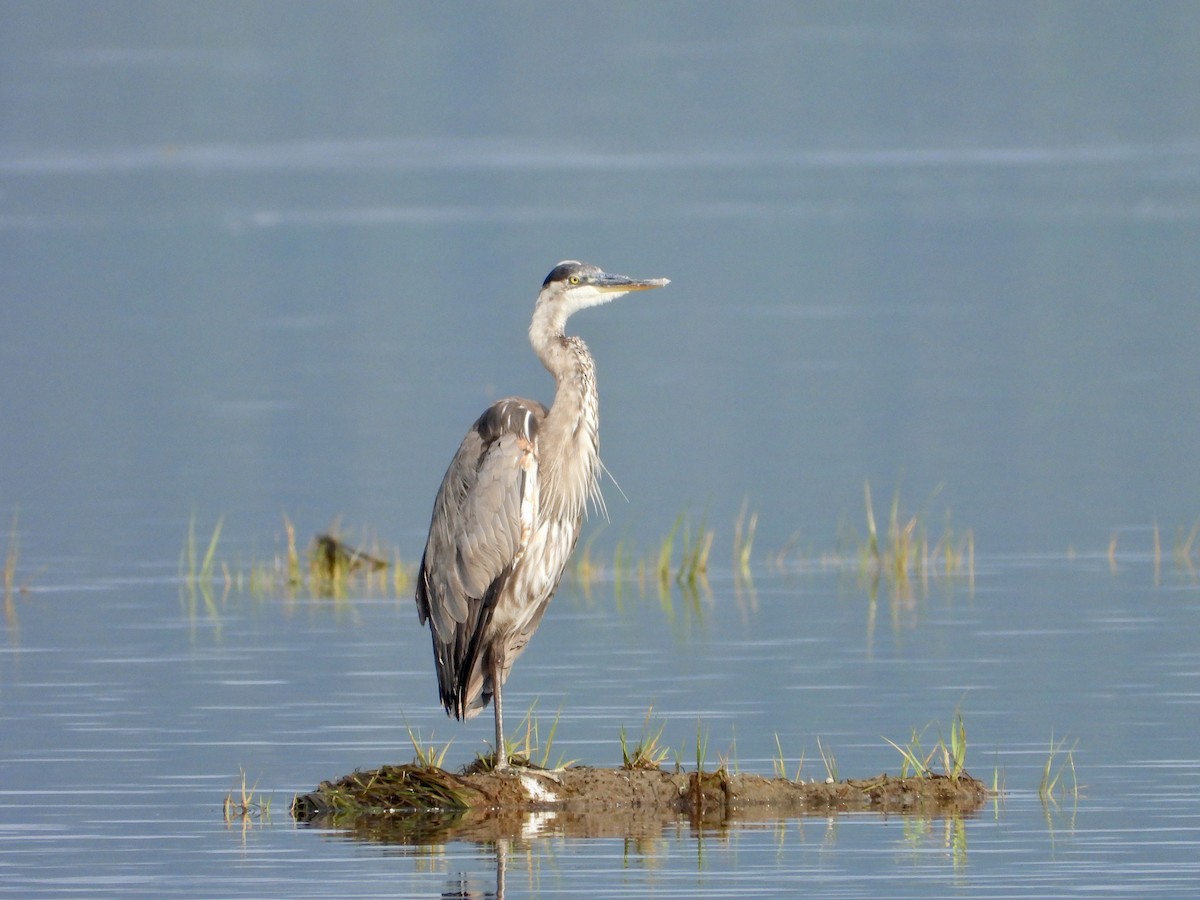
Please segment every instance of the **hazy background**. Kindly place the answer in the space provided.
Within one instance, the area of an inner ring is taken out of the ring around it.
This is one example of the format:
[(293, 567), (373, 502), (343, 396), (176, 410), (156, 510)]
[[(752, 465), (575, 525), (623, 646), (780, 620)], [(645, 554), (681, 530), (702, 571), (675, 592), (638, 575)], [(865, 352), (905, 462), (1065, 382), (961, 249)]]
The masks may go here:
[(761, 511), (760, 547), (780, 546), (795, 531), (817, 548), (831, 545), (843, 514), (859, 519), (863, 479), (885, 500), (898, 484), (913, 507), (931, 496), (990, 551), (1059, 551), (1104, 542), (1114, 526), (1189, 523), (1197, 512), (1200, 112), (1200, 9), (1189, 3), (630, 4), (597, 6), (244, 3), (2, 3), (0, 33), (0, 401), (0, 506), (19, 508), (28, 552), (151, 560), (174, 556), (191, 509), (243, 540), (275, 533), (280, 512), (315, 531), (338, 516), (417, 556), (435, 487), (465, 428), (488, 402), (513, 392), (548, 399), (553, 388), (524, 339), (533, 296), (559, 258), (582, 258), (626, 274), (672, 277), (670, 289), (576, 317), (599, 362), (604, 459), (630, 500), (607, 488), (612, 521), (655, 539), (687, 504), (725, 532), (744, 496)]

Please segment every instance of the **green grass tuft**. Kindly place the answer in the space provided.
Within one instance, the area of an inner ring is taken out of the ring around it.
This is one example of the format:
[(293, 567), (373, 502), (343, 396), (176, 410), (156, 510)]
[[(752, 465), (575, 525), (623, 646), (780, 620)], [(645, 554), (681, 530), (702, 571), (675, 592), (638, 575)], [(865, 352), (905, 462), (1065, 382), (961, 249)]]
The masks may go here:
[(925, 777), (930, 771), (929, 765), (937, 750), (936, 746), (926, 754), (921, 745), (921, 741), (924, 731), (920, 732), (914, 729), (908, 743), (902, 746), (885, 737), (884, 740), (899, 752), (902, 758), (900, 778), (917, 777)]
[(651, 732), (651, 719), (654, 707), (650, 707), (645, 716), (640, 737), (636, 746), (629, 749), (625, 728), (622, 724), (619, 733), (619, 739), (622, 755), (622, 767), (629, 770), (644, 769), (652, 770), (659, 769), (671, 751), (662, 744), (661, 738), (666, 725), (665, 721), (660, 723), (655, 731)]
[(406, 724), (406, 730), (410, 741), (414, 749), (413, 765), (421, 768), (432, 769), (443, 769), (446, 755), (453, 742), (453, 738), (440, 746), (432, 742), (426, 743), (421, 740), (419, 734)]
[(931, 763), (935, 757), (940, 757), (945, 775), (956, 781), (966, 774), (967, 734), (960, 708), (956, 709), (952, 720), (949, 742), (940, 733), (937, 743), (929, 750), (925, 752), (921, 742), (928, 725), (919, 732), (915, 728), (908, 743), (903, 746), (885, 737), (884, 740), (902, 755), (901, 777), (925, 777), (932, 774)]

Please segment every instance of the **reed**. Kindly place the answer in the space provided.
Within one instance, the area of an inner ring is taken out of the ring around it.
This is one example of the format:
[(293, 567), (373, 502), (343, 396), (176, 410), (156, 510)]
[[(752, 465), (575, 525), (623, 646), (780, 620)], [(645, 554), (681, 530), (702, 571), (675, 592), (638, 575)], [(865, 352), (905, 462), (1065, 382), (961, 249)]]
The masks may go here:
[(579, 550), (574, 555), (574, 573), (586, 596), (590, 597), (591, 588), (596, 580), (603, 575), (604, 570), (603, 565), (594, 561), (592, 550), (594, 543), (604, 529), (602, 525), (592, 532)]
[(671, 574), (671, 564), (676, 536), (684, 520), (684, 515), (681, 511), (677, 516), (670, 530), (660, 543), (658, 551), (656, 570), (660, 587), (664, 591), (669, 590), (669, 586)]
[(826, 783), (837, 783), (839, 779), (836, 758), (830, 749), (824, 746), (818, 736), (817, 741), (819, 753), (826, 772)]
[[(708, 753), (708, 732), (703, 729), (702, 722), (698, 718), (697, 722), (695, 770), (698, 774), (704, 774)], [(682, 750), (676, 754), (676, 771), (682, 771), (681, 759), (682, 757)]]
[(750, 563), (758, 517), (758, 512), (749, 512), (749, 501), (747, 497), (743, 502), (734, 525), (734, 540), (733, 538), (735, 572), (745, 579), (749, 579), (751, 572)]
[(190, 591), (211, 589), (215, 568), (216, 554), (223, 526), (223, 516), (219, 516), (202, 557), (199, 555), (196, 537), (196, 519), (194, 510), (189, 519), (188, 530), (181, 556), (180, 567), (181, 580)]
[(1056, 796), (1079, 797), (1081, 788), (1078, 781), (1073, 755), (1078, 740), (1064, 753), (1066, 738), (1056, 742), (1052, 734), (1050, 742), (1049, 754), (1044, 765), (1038, 793), (1044, 803), (1057, 803)]
[(737, 752), (736, 727), (734, 726), (731, 731), (731, 742), (729, 751), (724, 754), (718, 753), (718, 771), (728, 774), (738, 774), (739, 770), (739, 766)]
[[(787, 772), (787, 766), (778, 733), (774, 733), (777, 752), (773, 759), (773, 771), (776, 778), (783, 779), (788, 779)], [(801, 780), (801, 776), (805, 758), (803, 751), (797, 764), (795, 776), (789, 780), (799, 783)]]
[(271, 799), (261, 795), (255, 796), (257, 782), (248, 789), (245, 770), (240, 771), (240, 786), (236, 786), (227, 793), (223, 803), (223, 816), (227, 826), (236, 820), (244, 824), (255, 818), (269, 818), (270, 813)]
[(632, 564), (629, 560), (628, 539), (624, 535), (617, 543), (614, 550), (613, 563), (614, 581), (618, 586), (633, 574)]
[(906, 517), (901, 517), (899, 489), (894, 493), (888, 515), (886, 533), (881, 533), (876, 520), (870, 484), (868, 480), (863, 482), (867, 534), (864, 540), (853, 539), (858, 546), (859, 575), (873, 582), (886, 581), (900, 596), (909, 594), (911, 581), (918, 578), (927, 585), (930, 576), (941, 573), (948, 577), (965, 575), (973, 589), (975, 548), (973, 531), (969, 529), (960, 537), (956, 537), (947, 521), (941, 538), (931, 544), (924, 518), (920, 512)]
[(693, 536), (690, 522), (685, 519), (682, 543), (682, 557), (676, 580), (679, 584), (694, 587), (707, 577), (708, 559), (714, 539), (714, 532), (707, 528), (703, 519)]
[(1193, 570), (1192, 558), (1193, 550), (1200, 531), (1200, 520), (1196, 520), (1189, 532), (1185, 532), (1182, 526), (1177, 529), (1175, 542), (1173, 548), (1173, 558), (1177, 568)]
[(413, 592), (413, 570), (403, 562), (398, 552), (393, 554), (391, 562), (392, 582), (391, 586), (395, 596), (400, 597)]
[(9, 531), (3, 574), (4, 595), (6, 607), (10, 607), (13, 599), (19, 554), (18, 514), (14, 512)]
[(960, 710), (956, 709), (951, 727), (949, 747), (943, 740), (940, 744), (943, 754), (944, 770), (952, 779), (957, 781), (965, 772), (965, 765), (967, 746), (967, 737), (964, 721)]
[(290, 587), (297, 587), (303, 584), (304, 578), (300, 563), (300, 559), (296, 544), (295, 528), (286, 513), (283, 518), (286, 539), (285, 556), (285, 574), (286, 584)]

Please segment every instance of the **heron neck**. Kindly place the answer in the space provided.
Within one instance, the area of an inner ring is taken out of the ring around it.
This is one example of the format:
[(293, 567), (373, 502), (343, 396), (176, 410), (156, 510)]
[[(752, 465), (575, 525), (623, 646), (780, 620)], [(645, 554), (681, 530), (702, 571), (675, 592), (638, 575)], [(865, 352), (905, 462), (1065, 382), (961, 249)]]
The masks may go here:
[(531, 327), (531, 342), (539, 358), (556, 380), (556, 391), (553, 403), (539, 430), (539, 460), (544, 486), (551, 489), (542, 491), (543, 502), (560, 502), (562, 513), (573, 518), (582, 518), (588, 499), (597, 496), (600, 465), (598, 446), (598, 396), (596, 388), (594, 363), (583, 339), (558, 333), (538, 336)]
[(553, 412), (560, 402), (571, 400), (570, 394), (578, 392), (580, 396), (590, 395), (594, 402), (595, 393), (594, 380), (594, 362), (584, 342), (576, 336), (567, 336), (564, 331), (567, 317), (559, 310), (540, 307), (535, 312), (529, 331), (530, 342), (537, 356), (556, 381), (557, 389)]

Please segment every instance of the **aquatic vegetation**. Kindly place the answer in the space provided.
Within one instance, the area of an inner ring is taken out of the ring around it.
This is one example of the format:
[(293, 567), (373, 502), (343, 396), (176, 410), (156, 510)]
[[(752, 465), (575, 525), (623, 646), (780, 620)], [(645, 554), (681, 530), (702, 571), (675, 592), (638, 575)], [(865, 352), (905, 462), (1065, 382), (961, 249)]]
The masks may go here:
[(613, 564), (614, 580), (618, 590), (622, 582), (633, 576), (634, 570), (627, 547), (628, 541), (627, 537), (623, 537), (617, 542), (614, 552)]
[(628, 746), (625, 727), (622, 725), (619, 732), (619, 739), (622, 755), (622, 767), (626, 769), (659, 769), (671, 752), (664, 746), (661, 740), (666, 722), (662, 721), (652, 734), (650, 722), (653, 711), (653, 706), (647, 710), (643, 723), (641, 735), (636, 746), (631, 750)]
[(838, 782), (838, 769), (835, 757), (831, 750), (822, 744), (819, 735), (817, 739), (818, 750), (826, 772), (826, 779), (827, 783), (834, 783)]
[(333, 533), (317, 534), (311, 543), (308, 554), (309, 583), (315, 586), (316, 592), (324, 596), (342, 596), (350, 583), (359, 575), (368, 584), (372, 583), (376, 574), (386, 572), (389, 563), (378, 555), (378, 550), (366, 551), (352, 546)]
[(573, 763), (560, 756), (554, 766), (550, 766), (549, 761), (562, 711), (561, 706), (557, 711), (543, 743), (540, 737), (538, 720), (534, 716), (537, 704), (536, 698), (528, 709), (522, 721), (518, 726), (518, 734), (523, 729), (524, 733), (511, 743), (506, 739), (506, 746), (510, 758), (515, 757), (522, 758), (541, 768), (562, 768)]
[(704, 769), (704, 764), (707, 758), (708, 752), (708, 732), (702, 730), (701, 722), (698, 719), (697, 724), (696, 755), (696, 762), (695, 771), (703, 775)]
[(671, 563), (676, 535), (683, 521), (683, 513), (680, 513), (676, 518), (670, 530), (660, 543), (659, 547), (656, 570), (661, 590), (669, 590)]
[(203, 556), (199, 557), (196, 539), (196, 518), (194, 510), (189, 519), (188, 529), (180, 559), (180, 576), (183, 583), (191, 592), (200, 589), (210, 589), (213, 583), (216, 553), (223, 525), (223, 516), (219, 517), (214, 527)]
[(923, 593), (927, 592), (933, 579), (965, 579), (970, 590), (974, 589), (975, 565), (975, 544), (973, 530), (968, 529), (959, 536), (951, 527), (948, 511), (941, 536), (933, 541), (924, 511), (902, 517), (899, 489), (893, 494), (885, 531), (881, 529), (875, 513), (870, 482), (865, 479), (863, 489), (866, 533), (862, 536), (847, 519), (839, 525), (836, 546), (832, 551), (802, 550), (799, 532), (793, 534), (783, 547), (768, 556), (775, 568), (785, 571), (798, 560), (802, 562), (806, 555), (817, 559), (821, 568), (853, 572), (869, 588), (873, 600), (880, 583), (887, 584), (894, 598), (907, 599), (912, 596), (914, 584), (919, 584)]
[[(779, 779), (788, 779), (787, 766), (784, 754), (778, 733), (774, 734), (777, 753), (772, 759), (774, 776)], [(802, 750), (796, 769), (795, 776), (789, 779), (796, 782), (801, 782), (801, 775), (806, 756)]]
[[(335, 526), (316, 535), (305, 549), (298, 549), (295, 525), (284, 516), (282, 546), (273, 556), (238, 565), (220, 558), (226, 519), (219, 515), (206, 539), (200, 539), (195, 512), (190, 516), (179, 559), (179, 581), (191, 593), (209, 593), (216, 585), (260, 597), (281, 592), (339, 599), (355, 592), (402, 597), (411, 592), (414, 567), (367, 535), (348, 541)], [(764, 558), (779, 570), (811, 556), (824, 568), (852, 571), (874, 592), (880, 583), (887, 584), (896, 598), (909, 599), (916, 584), (925, 592), (933, 579), (964, 580), (973, 591), (975, 575), (975, 542), (973, 529), (954, 530), (947, 511), (941, 533), (934, 541), (924, 509), (903, 514), (899, 490), (892, 495), (885, 526), (877, 516), (870, 481), (863, 483), (865, 533), (860, 534), (846, 521), (839, 528), (835, 548), (829, 551), (801, 550), (798, 532)], [(680, 510), (666, 534), (647, 552), (640, 554), (627, 533), (616, 542), (610, 566), (598, 550), (604, 526), (592, 531), (581, 545), (567, 574), (589, 600), (596, 582), (607, 576), (612, 581), (618, 605), (624, 601), (626, 585), (635, 585), (643, 597), (655, 589), (668, 614), (672, 614), (671, 593), (677, 589), (696, 602), (711, 595), (708, 580), (711, 553), (718, 531)], [(732, 570), (736, 591), (753, 590), (752, 565), (759, 514), (744, 500), (731, 526)], [(1176, 527), (1170, 556), (1177, 570), (1195, 575), (1200, 547), (1200, 522)], [(16, 572), (20, 550), (14, 514), (3, 571), (3, 590), (7, 599), (17, 591)], [(1152, 525), (1152, 558), (1157, 585), (1164, 553), (1161, 530), (1157, 522)], [(1112, 532), (1104, 554), (1113, 573), (1119, 568), (1118, 533)]]
[(743, 578), (748, 580), (751, 574), (750, 561), (758, 519), (758, 512), (749, 512), (749, 502), (747, 498), (743, 502), (734, 526), (733, 548), (735, 572)]
[[(281, 593), (293, 596), (306, 592), (315, 597), (340, 599), (355, 591), (371, 594), (402, 596), (410, 592), (412, 567), (402, 562), (397, 554), (390, 559), (377, 542), (367, 537), (353, 544), (342, 538), (337, 527), (316, 535), (303, 554), (297, 548), (296, 529), (288, 517), (283, 516), (283, 547), (271, 558), (253, 560), (246, 569), (219, 562), (225, 590), (246, 591), (256, 598)], [(207, 596), (215, 582), (218, 565), (218, 551), (224, 520), (220, 516), (202, 555), (197, 544), (195, 518), (193, 513), (180, 557), (180, 582), (192, 593), (199, 591)]]
[(592, 548), (596, 540), (604, 530), (602, 526), (591, 533), (587, 539), (574, 555), (574, 576), (585, 592), (589, 597), (594, 582), (603, 574), (603, 565), (593, 559)]
[(230, 790), (223, 802), (223, 820), (229, 825), (236, 821), (246, 824), (255, 819), (270, 818), (271, 798), (256, 794), (257, 782), (248, 789), (246, 781), (246, 773), (243, 768), (240, 772), (240, 786)]
[(440, 746), (432, 742), (428, 743), (421, 741), (419, 732), (415, 732), (406, 722), (406, 731), (414, 750), (413, 766), (429, 769), (434, 768), (443, 768), (443, 764), (449, 748), (453, 743), (453, 738)]
[(901, 777), (917, 776), (924, 777), (933, 773), (930, 764), (936, 756), (940, 758), (944, 775), (956, 781), (965, 774), (967, 744), (966, 729), (960, 709), (956, 708), (951, 725), (949, 742), (939, 733), (938, 741), (927, 753), (923, 748), (921, 742), (928, 725), (919, 732), (914, 728), (909, 742), (902, 746), (885, 737), (884, 740), (899, 752), (902, 758)]
[[(517, 736), (511, 740), (505, 734), (504, 749), (511, 766), (556, 771), (574, 764), (576, 760), (566, 760), (561, 754), (552, 767), (550, 759), (562, 711), (561, 707), (557, 711), (543, 742), (540, 723), (535, 713), (538, 702), (535, 698), (528, 708), (522, 720), (517, 727)], [(494, 747), (491, 752), (480, 754), (463, 769), (464, 773), (490, 772), (495, 770), (497, 758)]]
[[(1175, 541), (1173, 547), (1173, 559), (1177, 567), (1181, 569), (1192, 570), (1193, 566), (1192, 561), (1193, 549), (1196, 545), (1197, 538), (1200, 533), (1200, 518), (1192, 526), (1190, 530), (1185, 533), (1183, 526), (1177, 528)], [(1156, 526), (1156, 546), (1157, 544), (1157, 524)]]
[(6, 606), (10, 606), (13, 598), (17, 566), (19, 557), (19, 539), (17, 527), (17, 513), (14, 512), (9, 532), (3, 575), (4, 593)]
[(929, 765), (937, 751), (936, 747), (926, 753), (921, 746), (921, 741), (924, 731), (919, 732), (914, 728), (908, 743), (902, 746), (885, 737), (884, 739), (901, 754), (902, 760), (900, 777), (923, 776), (930, 771)]
[[(716, 533), (707, 527), (703, 520), (694, 531), (689, 515), (680, 511), (667, 534), (659, 543), (655, 567), (660, 593), (669, 591), (672, 579), (679, 585), (693, 588), (707, 579), (708, 559)], [(674, 569), (673, 562), (676, 537), (681, 534), (681, 557), (678, 569)]]
[(1056, 804), (1058, 796), (1075, 798), (1080, 795), (1081, 787), (1078, 782), (1073, 756), (1078, 740), (1064, 753), (1066, 738), (1056, 742), (1052, 734), (1048, 756), (1044, 765), (1042, 777), (1038, 789), (1039, 796), (1044, 803)]
[[(975, 566), (974, 530), (954, 531), (948, 512), (940, 536), (933, 540), (923, 511), (902, 517), (899, 491), (894, 494), (885, 529), (876, 517), (869, 480), (864, 482), (865, 534), (860, 536), (851, 525), (842, 523), (834, 550), (806, 553), (819, 559), (822, 567), (854, 572), (874, 590), (885, 582), (896, 596), (909, 597), (918, 583), (925, 592), (933, 579), (965, 579), (973, 590)], [(639, 553), (626, 535), (617, 541), (609, 570), (596, 549), (603, 527), (591, 533), (578, 552), (570, 573), (588, 600), (596, 579), (610, 570), (619, 605), (624, 601), (624, 584), (633, 583), (645, 597), (648, 582), (670, 616), (673, 611), (670, 594), (677, 589), (694, 600), (711, 592), (708, 582), (711, 552), (719, 534), (702, 518), (697, 522), (686, 509), (678, 512), (666, 534), (645, 552)], [(732, 572), (738, 596), (753, 592), (753, 557), (760, 515), (744, 499), (731, 526)], [(778, 569), (785, 570), (806, 555), (800, 552), (800, 537), (795, 533), (783, 547), (765, 557)]]
[(453, 811), (467, 809), (473, 796), (459, 778), (439, 768), (414, 765), (386, 765), (370, 771), (356, 771), (333, 782), (325, 781), (312, 793), (295, 797), (291, 809), (293, 816), (304, 821), (317, 817), (339, 825), (343, 817), (351, 821), (364, 814), (396, 814), (406, 812)]
[(950, 740), (948, 748), (944, 739), (938, 742), (943, 755), (944, 772), (956, 780), (964, 774), (967, 742), (965, 725), (960, 710), (956, 710), (951, 727)]
[(948, 526), (940, 539), (931, 546), (927, 532), (927, 528), (920, 514), (914, 514), (901, 522), (899, 489), (894, 493), (889, 515), (886, 535), (881, 539), (876, 523), (869, 481), (864, 481), (864, 495), (866, 511), (867, 539), (859, 548), (860, 574), (876, 583), (881, 577), (900, 593), (907, 593), (911, 578), (925, 577), (940, 570), (946, 576), (966, 574), (970, 584), (974, 584), (974, 536), (970, 528), (958, 541)]
[(678, 583), (694, 587), (697, 582), (706, 578), (708, 570), (708, 559), (714, 538), (714, 531), (707, 528), (703, 519), (693, 535), (690, 521), (685, 518), (682, 540), (682, 558), (676, 578)]
[[(1118, 575), (1126, 564), (1139, 565), (1149, 559), (1152, 567), (1152, 582), (1156, 587), (1161, 585), (1165, 558), (1163, 530), (1157, 520), (1149, 526), (1151, 541), (1148, 550), (1136, 545), (1131, 549), (1124, 549), (1123, 541), (1130, 533), (1139, 534), (1143, 529), (1136, 526), (1128, 526), (1109, 531), (1107, 544), (1103, 550), (1090, 551), (1083, 555), (1097, 558), (1102, 554), (1112, 575)], [(1194, 584), (1197, 580), (1200, 561), (1200, 518), (1189, 525), (1177, 525), (1174, 530), (1174, 537), (1170, 548), (1169, 561), (1178, 575), (1184, 576)], [(1067, 558), (1071, 560), (1079, 559), (1081, 552), (1072, 544), (1067, 549)]]
[(739, 768), (737, 752), (736, 726), (732, 726), (731, 735), (731, 742), (729, 750), (725, 754), (718, 753), (718, 772), (738, 774)]
[[(695, 772), (704, 774), (708, 755), (708, 732), (703, 727), (702, 722), (698, 718), (697, 725), (695, 759)], [(679, 773), (684, 771), (683, 759), (687, 749), (686, 741), (681, 746), (672, 752), (675, 773)]]

